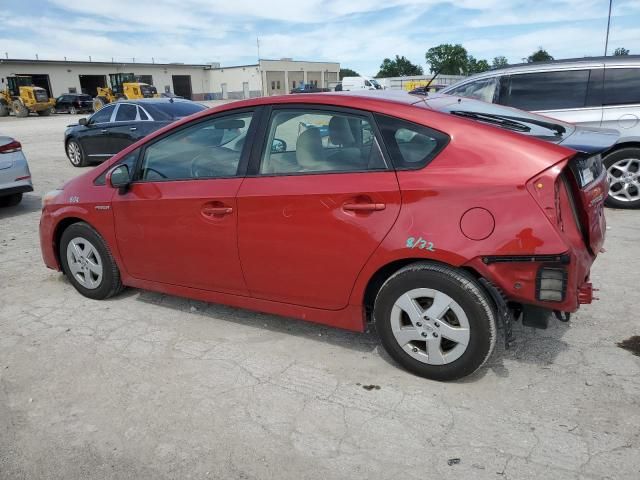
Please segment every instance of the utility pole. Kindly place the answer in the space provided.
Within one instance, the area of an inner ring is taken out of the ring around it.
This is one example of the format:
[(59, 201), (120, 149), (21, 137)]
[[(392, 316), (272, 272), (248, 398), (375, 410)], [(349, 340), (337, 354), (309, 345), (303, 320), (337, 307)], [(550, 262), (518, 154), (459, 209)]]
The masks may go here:
[(260, 46), (259, 37), (256, 38), (257, 45), (257, 49), (258, 63), (260, 59)]
[(611, 20), (612, 4), (613, 0), (609, 0), (609, 4), (608, 17), (606, 34), (605, 45), (604, 56), (606, 57), (607, 56), (608, 46), (610, 27)]

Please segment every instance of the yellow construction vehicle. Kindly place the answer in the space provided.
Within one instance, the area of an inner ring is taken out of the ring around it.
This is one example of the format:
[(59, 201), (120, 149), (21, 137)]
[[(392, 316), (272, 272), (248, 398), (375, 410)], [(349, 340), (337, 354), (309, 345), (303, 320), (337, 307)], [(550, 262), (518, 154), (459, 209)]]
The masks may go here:
[(2, 87), (0, 90), (0, 117), (7, 116), (11, 111), (18, 117), (25, 117), (34, 112), (42, 116), (50, 115), (54, 111), (55, 100), (49, 97), (46, 90), (40, 87), (33, 85), (32, 77), (27, 75), (12, 75), (2, 80)]
[(111, 88), (107, 87), (98, 87), (96, 96), (93, 103), (94, 111), (98, 111), (106, 104), (123, 99), (131, 99), (150, 98), (158, 96), (156, 87), (139, 81), (132, 73), (110, 74)]

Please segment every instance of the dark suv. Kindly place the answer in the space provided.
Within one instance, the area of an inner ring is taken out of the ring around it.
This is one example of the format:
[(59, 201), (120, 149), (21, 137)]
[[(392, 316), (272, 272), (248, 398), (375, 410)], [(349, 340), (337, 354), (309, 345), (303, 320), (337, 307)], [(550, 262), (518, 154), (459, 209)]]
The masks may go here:
[(91, 96), (86, 94), (80, 94), (68, 93), (60, 96), (56, 99), (55, 108), (55, 113), (68, 113), (73, 114), (89, 112), (93, 112), (93, 100)]

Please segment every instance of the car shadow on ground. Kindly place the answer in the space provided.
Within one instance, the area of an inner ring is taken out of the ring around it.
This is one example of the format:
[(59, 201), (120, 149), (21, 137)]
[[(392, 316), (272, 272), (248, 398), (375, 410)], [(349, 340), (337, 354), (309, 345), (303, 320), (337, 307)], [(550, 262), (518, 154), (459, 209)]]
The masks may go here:
[(333, 345), (357, 351), (370, 353), (376, 350), (379, 345), (378, 339), (373, 328), (368, 328), (366, 332), (362, 333), (343, 330), (305, 321), (217, 304), (198, 301), (147, 291), (132, 289), (128, 289), (117, 297), (124, 295), (131, 296), (138, 294), (136, 300), (169, 308), (191, 314), (203, 316), (215, 321), (222, 321), (277, 333), (282, 333)]
[(24, 194), (21, 203), (16, 206), (8, 207), (4, 207), (0, 206), (0, 220), (10, 218), (21, 215), (30, 213), (41, 210), (41, 196), (34, 194)]
[[(367, 324), (365, 333), (361, 333), (342, 330), (304, 321), (216, 304), (197, 301), (142, 290), (128, 289), (122, 295), (133, 296), (137, 294), (137, 301), (159, 305), (192, 314), (204, 316), (216, 321), (223, 321), (258, 329), (300, 337), (364, 353), (377, 353), (383, 360), (397, 368), (402, 368), (389, 356), (380, 343), (373, 324)], [(513, 326), (514, 339), (509, 349), (505, 349), (503, 333), (499, 330), (494, 352), (482, 369), (458, 382), (465, 383), (478, 381), (491, 371), (498, 377), (509, 377), (509, 371), (504, 361), (511, 361), (535, 364), (544, 367), (553, 364), (557, 355), (569, 347), (561, 338), (569, 327), (567, 324), (551, 319), (547, 330), (538, 330), (524, 326), (519, 322), (515, 322)]]

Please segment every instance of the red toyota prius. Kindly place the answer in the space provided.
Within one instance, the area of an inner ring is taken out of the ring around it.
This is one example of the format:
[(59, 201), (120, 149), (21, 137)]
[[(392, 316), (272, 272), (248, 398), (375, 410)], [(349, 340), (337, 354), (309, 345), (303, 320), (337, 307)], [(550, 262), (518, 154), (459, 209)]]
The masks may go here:
[(563, 320), (592, 298), (589, 270), (604, 242), (603, 202), (607, 192), (606, 177), (599, 154), (617, 141), (616, 131), (582, 128), (510, 108), (444, 95), (430, 97), (376, 92), (292, 95), (239, 101), (199, 113), (147, 136), (100, 166), (45, 195), (40, 227), (42, 253), (46, 266), (63, 272), (80, 293), (95, 300), (113, 296), (127, 286), (278, 314), (356, 331), (373, 322), (387, 352), (409, 371), (432, 379), (451, 380), (473, 373), (490, 357), (500, 327), (509, 341), (511, 320), (520, 319), (527, 325), (544, 327), (552, 314)]

